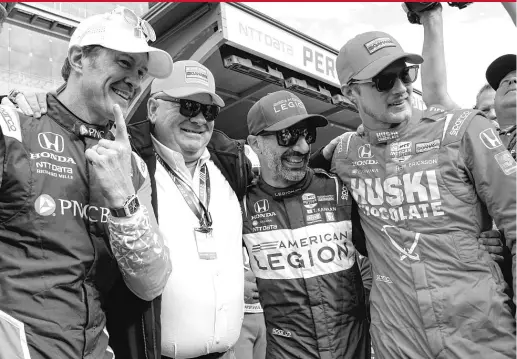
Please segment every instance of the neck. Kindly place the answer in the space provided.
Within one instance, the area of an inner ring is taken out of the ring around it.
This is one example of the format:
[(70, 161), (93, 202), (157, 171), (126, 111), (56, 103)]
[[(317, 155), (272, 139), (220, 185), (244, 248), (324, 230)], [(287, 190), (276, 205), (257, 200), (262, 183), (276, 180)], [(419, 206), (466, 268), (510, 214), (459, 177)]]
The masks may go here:
[(363, 113), (361, 116), (362, 123), (365, 130), (370, 130), (374, 131), (379, 130), (388, 130), (392, 128), (394, 124), (379, 121), (375, 119), (370, 116)]
[(83, 121), (90, 124), (103, 126), (108, 124), (108, 118), (101, 116), (95, 111), (96, 106), (92, 106), (87, 104), (92, 101), (89, 100), (82, 94), (78, 91), (74, 91), (73, 86), (69, 83), (66, 87), (57, 97), (61, 103), (67, 107), (73, 114)]
[(275, 176), (269, 173), (263, 173), (267, 171), (261, 171), (260, 177), (262, 181), (263, 181), (268, 185), (275, 188), (279, 189), (282, 188), (286, 188), (297, 184), (301, 182), (301, 180), (299, 181), (291, 181), (287, 180), (281, 176)]
[(501, 129), (504, 129), (511, 126), (516, 125), (516, 114), (515, 112), (511, 113), (505, 113), (501, 115), (503, 116), (499, 116), (497, 117), (497, 121), (499, 124)]

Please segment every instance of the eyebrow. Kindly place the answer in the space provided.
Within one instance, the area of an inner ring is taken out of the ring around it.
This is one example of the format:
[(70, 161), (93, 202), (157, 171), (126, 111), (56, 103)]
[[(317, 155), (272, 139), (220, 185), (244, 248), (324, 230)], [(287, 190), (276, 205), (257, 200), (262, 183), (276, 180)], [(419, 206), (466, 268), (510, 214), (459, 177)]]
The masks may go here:
[[(131, 54), (127, 53), (123, 53), (119, 55), (123, 57), (129, 57), (132, 63), (134, 66), (137, 61), (136, 60)], [(142, 66), (146, 73), (148, 72), (148, 67), (146, 66)], [(149, 54), (147, 54), (148, 56), (149, 59)]]

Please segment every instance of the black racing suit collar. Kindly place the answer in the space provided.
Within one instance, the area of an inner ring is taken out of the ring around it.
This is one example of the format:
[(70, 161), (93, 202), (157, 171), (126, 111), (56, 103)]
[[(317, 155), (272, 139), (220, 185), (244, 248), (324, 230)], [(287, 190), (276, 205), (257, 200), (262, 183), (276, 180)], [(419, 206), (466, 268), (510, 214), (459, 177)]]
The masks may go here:
[(374, 144), (378, 144), (389, 143), (394, 142), (408, 133), (412, 127), (415, 122), (423, 117), (423, 112), (413, 107), (412, 112), (412, 116), (409, 120), (402, 123), (392, 128), (379, 130), (373, 130), (367, 129), (364, 125), (359, 128), (356, 132), (362, 137), (366, 137), (369, 143)]
[(82, 120), (73, 114), (63, 103), (58, 100), (56, 95), (50, 92), (47, 96), (47, 115), (62, 126), (79, 137), (80, 138), (88, 137), (98, 139), (104, 138), (113, 139), (113, 134), (110, 132), (111, 124), (104, 126), (99, 126), (90, 124)]
[(312, 169), (308, 168), (305, 177), (299, 182), (291, 186), (284, 188), (278, 188), (268, 185), (261, 177), (257, 184), (262, 191), (271, 196), (276, 200), (281, 200), (281, 199), (294, 196), (304, 192), (309, 186), (312, 181), (314, 174)]

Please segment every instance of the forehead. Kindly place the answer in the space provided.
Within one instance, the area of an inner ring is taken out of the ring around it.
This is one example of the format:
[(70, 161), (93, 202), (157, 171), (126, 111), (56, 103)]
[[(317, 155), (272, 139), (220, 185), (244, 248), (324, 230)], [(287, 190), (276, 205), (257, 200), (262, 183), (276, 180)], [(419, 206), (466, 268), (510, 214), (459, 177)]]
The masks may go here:
[(138, 66), (147, 67), (147, 66), (149, 59), (149, 54), (147, 53), (133, 53), (123, 52), (111, 49), (104, 48), (105, 51), (109, 53), (112, 57), (117, 58), (123, 58), (129, 60), (131, 60), (134, 64)]
[(494, 90), (491, 88), (487, 88), (480, 94), (479, 98), (479, 102), (493, 102), (494, 100), (495, 94), (495, 90)]

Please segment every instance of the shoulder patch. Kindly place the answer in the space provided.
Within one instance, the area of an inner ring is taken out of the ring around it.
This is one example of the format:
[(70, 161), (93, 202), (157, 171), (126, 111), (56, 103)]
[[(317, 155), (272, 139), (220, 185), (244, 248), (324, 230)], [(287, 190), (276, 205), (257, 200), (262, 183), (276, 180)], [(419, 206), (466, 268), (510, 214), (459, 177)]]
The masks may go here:
[(134, 152), (132, 152), (132, 154), (135, 160), (135, 163), (140, 173), (143, 177), (144, 179), (147, 178), (148, 174), (148, 171), (146, 163), (143, 160), (143, 159)]
[(0, 125), (4, 136), (6, 136), (17, 139), (20, 142), (22, 142), (21, 135), (21, 129), (19, 116), (17, 112), (13, 109), (5, 106), (0, 106)]

